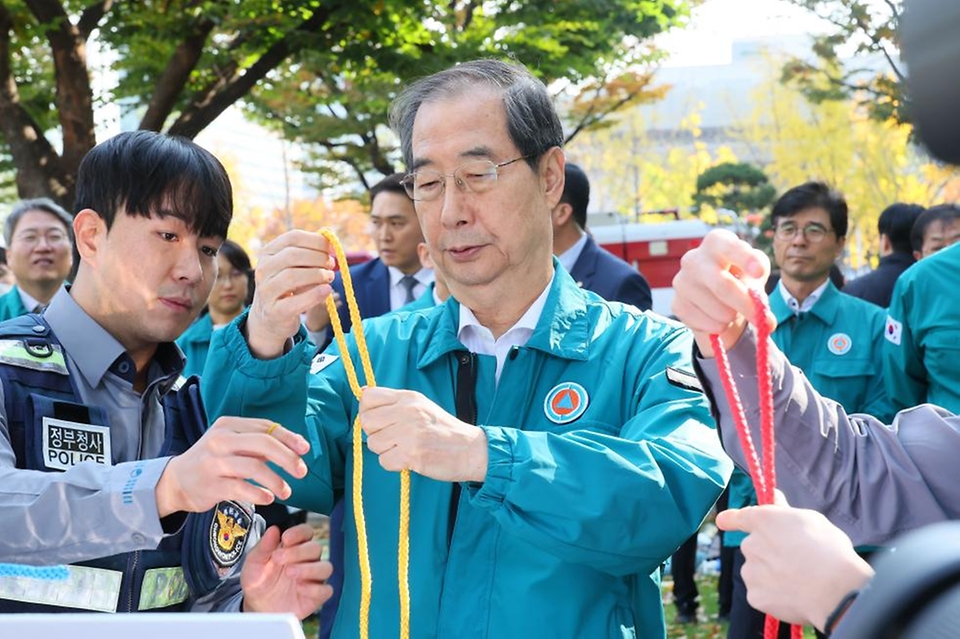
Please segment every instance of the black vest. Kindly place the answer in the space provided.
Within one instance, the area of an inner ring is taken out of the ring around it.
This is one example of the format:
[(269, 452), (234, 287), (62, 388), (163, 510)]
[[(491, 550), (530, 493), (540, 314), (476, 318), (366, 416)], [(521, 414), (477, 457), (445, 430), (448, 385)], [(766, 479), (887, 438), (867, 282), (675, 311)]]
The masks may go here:
[[(254, 519), (252, 505), (223, 502), (207, 513), (189, 514), (178, 533), (164, 538), (156, 549), (125, 553), (70, 565), (71, 580), (60, 588), (89, 591), (92, 578), (108, 593), (97, 605), (85, 605), (82, 598), (70, 600), (71, 606), (37, 603), (28, 594), (15, 601), (0, 593), (0, 612), (66, 612), (104, 609), (103, 601), (112, 602), (116, 592), (116, 612), (186, 610), (190, 597), (200, 597), (213, 591), (239, 561)], [(32, 314), (0, 323), (0, 338), (5, 346), (0, 352), (0, 382), (3, 388), (9, 436), (19, 469), (58, 473), (80, 462), (113, 463), (103, 455), (110, 424), (102, 407), (84, 405), (68, 373), (62, 347), (42, 317)], [(159, 457), (176, 455), (185, 451), (202, 436), (208, 424), (199, 393), (199, 378), (191, 377), (163, 396), (165, 439)]]

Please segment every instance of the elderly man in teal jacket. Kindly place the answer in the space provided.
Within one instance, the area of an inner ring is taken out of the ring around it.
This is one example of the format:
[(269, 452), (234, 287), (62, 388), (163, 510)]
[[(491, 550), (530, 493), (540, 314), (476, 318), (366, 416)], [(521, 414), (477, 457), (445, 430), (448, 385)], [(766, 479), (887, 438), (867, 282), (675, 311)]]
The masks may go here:
[[(203, 382), (208, 411), (265, 416), (306, 435), (312, 445), (305, 479), (289, 478), (294, 505), (325, 512), (337, 495), (354, 490), (351, 427), (357, 417), (364, 436), (362, 494), (374, 589), (369, 616), (370, 638), (396, 637), (399, 628), (398, 533), (400, 469), (411, 470), (409, 559), (411, 638), (664, 638), (658, 566), (696, 530), (726, 482), (732, 466), (722, 452), (701, 391), (690, 375), (691, 334), (676, 323), (584, 292), (552, 257), (551, 213), (564, 189), (563, 131), (544, 85), (521, 66), (487, 60), (462, 64), (419, 81), (399, 96), (392, 115), (411, 173), (406, 180), (433, 260), (452, 296), (434, 308), (371, 319), (363, 323), (377, 386), (365, 389), (359, 402), (352, 397), (337, 347), (314, 357), (298, 324), (298, 313), (320, 302), (329, 290), (330, 246), (317, 234), (293, 230), (265, 247), (258, 266), (258, 289), (249, 313), (215, 335)], [(337, 639), (357, 636), (360, 601), (359, 561), (347, 562), (341, 604), (332, 635)], [(347, 499), (346, 557), (356, 557), (359, 542), (352, 501)], [(347, 340), (351, 360), (360, 362), (353, 334)]]

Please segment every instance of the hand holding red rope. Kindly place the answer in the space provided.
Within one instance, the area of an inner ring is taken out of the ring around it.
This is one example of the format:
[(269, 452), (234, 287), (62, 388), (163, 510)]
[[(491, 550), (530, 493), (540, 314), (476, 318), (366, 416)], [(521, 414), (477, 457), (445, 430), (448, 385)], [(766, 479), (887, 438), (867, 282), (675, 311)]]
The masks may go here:
[[(756, 361), (760, 406), (762, 460), (758, 455), (733, 378), (726, 352), (718, 335), (710, 335), (710, 341), (716, 357), (722, 385), (731, 410), (740, 440), (757, 493), (759, 505), (772, 505), (774, 501), (774, 490), (776, 485), (774, 425), (772, 384), (769, 366), (769, 338), (771, 330), (766, 315), (766, 303), (762, 294), (751, 288), (750, 295), (754, 305), (754, 316), (752, 320), (757, 332), (757, 354)], [(764, 639), (777, 639), (780, 621), (767, 614), (764, 630)], [(791, 630), (791, 639), (802, 639), (803, 631), (802, 626), (792, 625)]]

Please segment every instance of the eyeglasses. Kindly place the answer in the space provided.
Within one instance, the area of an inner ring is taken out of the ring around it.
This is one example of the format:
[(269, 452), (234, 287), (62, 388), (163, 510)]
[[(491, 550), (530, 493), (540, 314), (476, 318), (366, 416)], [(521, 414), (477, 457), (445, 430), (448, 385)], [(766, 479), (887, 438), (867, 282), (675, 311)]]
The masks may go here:
[(811, 223), (801, 229), (794, 223), (786, 222), (778, 226), (775, 230), (775, 237), (780, 240), (785, 241), (789, 241), (794, 239), (798, 232), (802, 232), (805, 239), (811, 243), (818, 243), (824, 240), (827, 234), (834, 231), (816, 223)]
[(40, 233), (32, 231), (28, 231), (14, 237), (13, 241), (32, 248), (40, 243), (41, 239), (45, 240), (48, 246), (57, 247), (65, 243), (69, 242), (69, 237), (66, 233), (56, 230), (52, 230), (44, 233)]
[(474, 193), (481, 193), (489, 191), (495, 187), (498, 181), (499, 169), (533, 156), (523, 156), (496, 164), (488, 160), (476, 160), (464, 163), (448, 174), (428, 169), (415, 171), (404, 177), (401, 181), (409, 197), (415, 201), (432, 201), (441, 197), (445, 191), (446, 177), (453, 177), (456, 185), (462, 190)]

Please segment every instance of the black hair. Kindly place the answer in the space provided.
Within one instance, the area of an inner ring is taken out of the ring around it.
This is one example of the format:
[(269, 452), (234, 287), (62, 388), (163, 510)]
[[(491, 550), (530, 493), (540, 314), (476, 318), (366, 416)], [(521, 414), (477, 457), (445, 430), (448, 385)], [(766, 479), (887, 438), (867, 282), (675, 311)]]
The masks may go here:
[(387, 192), (396, 193), (408, 197), (405, 189), (402, 183), (404, 177), (404, 173), (394, 173), (384, 178), (376, 184), (370, 190), (370, 199), (371, 205), (379, 193)]
[(792, 188), (786, 192), (774, 203), (770, 217), (771, 225), (775, 228), (779, 219), (784, 217), (789, 218), (803, 211), (814, 208), (821, 208), (828, 213), (832, 229), (838, 238), (846, 236), (848, 225), (848, 206), (842, 194), (823, 182), (812, 181)]
[(914, 223), (920, 214), (924, 212), (924, 207), (914, 204), (896, 203), (887, 207), (880, 215), (878, 219), (878, 229), (879, 233), (888, 237), (891, 243), (893, 251), (899, 253), (911, 254), (912, 249), (911, 234)]
[(561, 123), (545, 85), (520, 64), (490, 59), (483, 59), (463, 63), (417, 80), (401, 92), (392, 104), (389, 123), (400, 139), (403, 158), (407, 167), (412, 167), (412, 132), (417, 113), (422, 104), (439, 99), (455, 97), (483, 86), (498, 89), (502, 94), (509, 137), (531, 168), (535, 169), (541, 156), (552, 147), (563, 147), (564, 136)]
[(226, 237), (233, 211), (232, 187), (225, 169), (216, 157), (189, 139), (148, 131), (134, 131), (121, 133), (93, 148), (84, 158), (78, 170), (75, 206), (75, 213), (85, 209), (92, 209), (105, 221), (108, 231), (120, 210), (128, 215), (148, 218), (161, 214), (171, 214), (183, 219), (190, 230), (202, 237)]
[(930, 225), (936, 222), (945, 223), (950, 223), (960, 217), (960, 207), (954, 204), (942, 204), (931, 207), (919, 215), (914, 222), (913, 226), (910, 233), (910, 240), (913, 250), (918, 252), (922, 251), (923, 243), (926, 232)]
[(251, 305), (255, 286), (253, 269), (250, 258), (246, 251), (237, 243), (231, 240), (225, 240), (219, 250), (218, 255), (222, 255), (226, 257), (231, 266), (247, 275), (248, 279), (248, 290), (244, 302), (246, 306)]
[(565, 166), (565, 179), (564, 190), (560, 201), (570, 204), (574, 220), (581, 229), (586, 229), (587, 223), (587, 212), (590, 196), (590, 184), (587, 176), (580, 166), (567, 162)]

